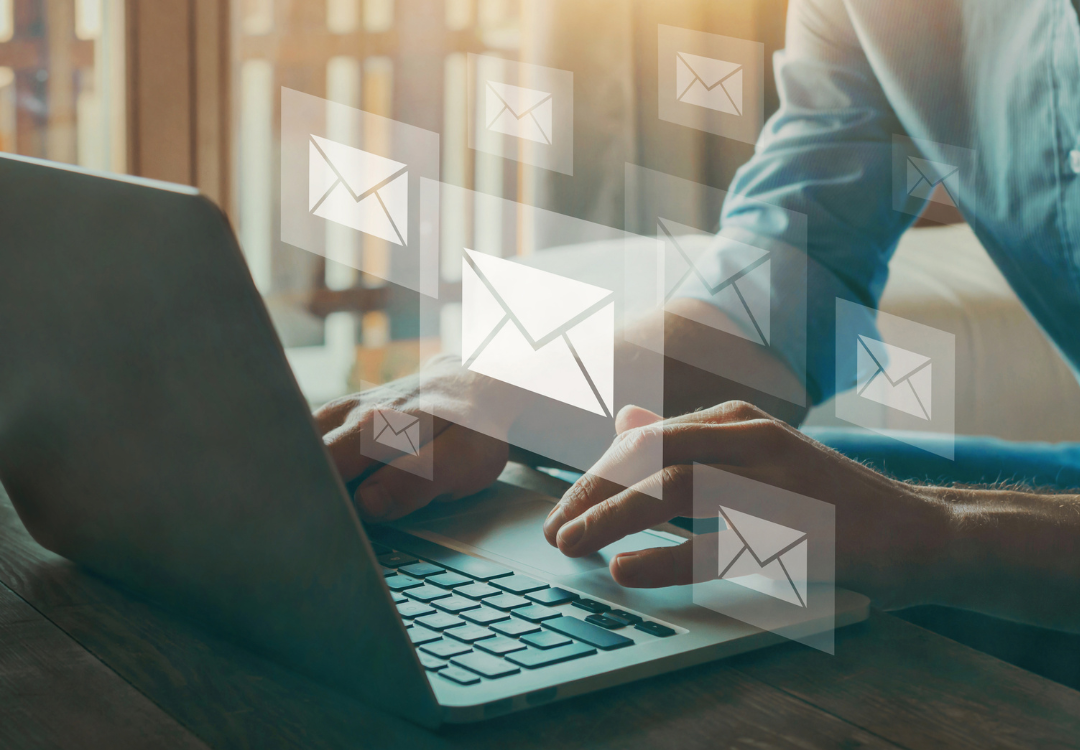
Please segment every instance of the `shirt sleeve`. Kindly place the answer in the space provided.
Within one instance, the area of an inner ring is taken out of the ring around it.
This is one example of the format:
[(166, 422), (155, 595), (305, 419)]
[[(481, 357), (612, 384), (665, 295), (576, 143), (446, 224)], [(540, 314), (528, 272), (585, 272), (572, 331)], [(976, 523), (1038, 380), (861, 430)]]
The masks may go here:
[[(726, 237), (765, 248), (781, 245), (806, 252), (805, 274), (774, 272), (771, 282), (777, 329), (771, 347), (804, 381), (813, 404), (829, 399), (836, 391), (835, 299), (841, 298), (875, 309), (886, 282), (889, 262), (901, 235), (915, 218), (892, 209), (892, 135), (905, 132), (879, 83), (842, 0), (793, 0), (789, 12), (786, 49), (775, 54), (774, 62), (781, 107), (766, 124), (753, 157), (736, 173), (721, 214), (721, 231), (708, 262), (722, 266)], [(802, 328), (801, 316), (784, 310), (785, 299), (800, 299), (806, 297), (804, 335), (784, 335), (783, 325)], [(875, 330), (871, 313), (867, 312), (867, 330)]]

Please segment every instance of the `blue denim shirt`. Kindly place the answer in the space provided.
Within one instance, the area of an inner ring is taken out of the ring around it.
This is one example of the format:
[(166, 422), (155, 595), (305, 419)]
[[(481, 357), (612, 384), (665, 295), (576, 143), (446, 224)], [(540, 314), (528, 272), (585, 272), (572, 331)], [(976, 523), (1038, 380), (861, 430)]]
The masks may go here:
[[(805, 214), (808, 258), (806, 382), (814, 403), (827, 399), (835, 391), (835, 298), (840, 297), (876, 308), (887, 278), (889, 261), (901, 235), (916, 217), (894, 209), (893, 152), (895, 135), (919, 140), (927, 160), (948, 161), (958, 148), (971, 151), (971, 162), (961, 175), (960, 211), (1018, 295), (1076, 370), (1080, 363), (1080, 23), (1070, 0), (791, 0), (786, 49), (776, 54), (775, 67), (782, 106), (766, 125), (752, 159), (736, 174), (722, 213), (721, 228), (755, 235), (765, 242), (785, 241), (789, 223), (775, 206)], [(803, 355), (781, 349), (777, 353), (801, 373)], [(773, 280), (775, 299), (785, 299), (782, 276)]]

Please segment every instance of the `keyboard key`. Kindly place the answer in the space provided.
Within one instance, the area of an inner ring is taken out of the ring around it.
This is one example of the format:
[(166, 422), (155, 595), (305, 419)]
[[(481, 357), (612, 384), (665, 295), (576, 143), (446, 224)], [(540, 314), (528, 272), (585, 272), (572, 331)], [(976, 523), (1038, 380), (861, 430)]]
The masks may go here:
[(594, 614), (601, 614), (608, 611), (611, 608), (607, 605), (593, 600), (585, 599), (579, 599), (573, 602), (573, 606), (584, 610)]
[(458, 667), (452, 665), (438, 671), (437, 674), (454, 682), (463, 685), (472, 685), (480, 682), (480, 678), (473, 673)]
[(632, 645), (634, 641), (621, 635), (573, 617), (565, 616), (543, 622), (543, 627), (600, 649), (609, 650)]
[(515, 637), (530, 633), (534, 633), (540, 631), (540, 626), (523, 620), (515, 619), (511, 619), (506, 621), (493, 624), (491, 629), (503, 635)]
[(466, 611), (462, 613), (462, 617), (476, 624), (483, 625), (489, 625), (509, 618), (509, 614), (491, 608), (483, 607)]
[(597, 654), (596, 650), (583, 643), (572, 643), (565, 646), (545, 650), (535, 649), (530, 649), (506, 655), (506, 659), (521, 666), (532, 669), (546, 666), (590, 655)]
[(456, 589), (454, 593), (470, 599), (478, 600), (486, 597), (498, 595), (503, 592), (485, 583), (474, 583)]
[(627, 626), (625, 623), (616, 619), (610, 618), (605, 614), (594, 614), (586, 617), (585, 621), (609, 630), (616, 630)]
[(541, 605), (534, 604), (529, 606), (519, 608), (512, 610), (512, 614), (516, 617), (532, 622), (540, 622), (554, 618), (561, 617), (561, 613), (551, 608)]
[(441, 550), (427, 555), (434, 562), (449, 570), (476, 580), (485, 581), (513, 574), (511, 569), (466, 555), (448, 550)]
[(418, 562), (418, 558), (401, 552), (391, 552), (393, 553), (378, 556), (377, 559), (384, 567), (398, 568), (402, 566)]
[(606, 617), (621, 622), (625, 625), (636, 625), (643, 621), (640, 616), (621, 610), (611, 610), (603, 614)]
[(396, 574), (396, 570), (392, 568), (384, 567), (380, 566), (382, 571), (383, 576), (386, 577), (392, 576)]
[(510, 576), (492, 581), (492, 585), (505, 591), (519, 595), (548, 588), (547, 584), (541, 582), (526, 576), (519, 574), (515, 574)]
[(419, 587), (412, 587), (404, 592), (410, 598), (422, 602), (430, 602), (440, 598), (451, 596), (451, 592), (445, 589), (425, 584)]
[(638, 630), (658, 637), (668, 637), (676, 634), (676, 631), (668, 627), (654, 622), (644, 621), (634, 627)]
[(488, 598), (484, 600), (484, 604), (503, 611), (508, 611), (515, 608), (531, 605), (529, 601), (517, 595), (505, 593), (500, 595)]
[(453, 614), (457, 614), (467, 610), (479, 607), (481, 603), (454, 595), (444, 598), (438, 599), (432, 602), (437, 609)]
[(399, 604), (403, 602), (408, 601), (406, 597), (402, 594), (398, 592), (392, 591), (391, 594), (392, 600), (395, 604)]
[(399, 567), (399, 572), (419, 578), (441, 574), (446, 572), (443, 568), (426, 562), (419, 562)]
[(385, 579), (387, 586), (393, 591), (399, 591), (424, 585), (423, 580), (413, 578), (406, 576), (396, 575)]
[(494, 679), (519, 673), (520, 669), (498, 658), (476, 652), (456, 657), (451, 660), (452, 664), (462, 667), (488, 678)]
[(433, 576), (427, 578), (425, 582), (444, 588), (451, 589), (460, 586), (473, 583), (472, 579), (466, 577), (456, 573), (449, 572)]
[(414, 618), (435, 613), (433, 608), (422, 602), (405, 602), (397, 605), (397, 609), (400, 615), (404, 618)]
[(437, 632), (421, 627), (415, 625), (407, 630), (413, 644), (418, 646), (427, 643), (440, 639), (441, 635)]
[(467, 624), (462, 627), (453, 628), (446, 631), (446, 635), (465, 643), (470, 643), (487, 638), (491, 638), (495, 635), (492, 631), (480, 626), (472, 624)]
[(418, 618), (416, 621), (425, 627), (440, 631), (459, 626), (464, 625), (464, 621), (447, 613), (438, 612), (434, 614)]
[(379, 556), (391, 554), (393, 551), (392, 549), (381, 544), (375, 542), (371, 542), (371, 546), (376, 556)]
[(577, 600), (579, 595), (558, 587), (550, 587), (548, 588), (526, 594), (526, 598), (535, 603), (554, 606)]
[(444, 638), (438, 641), (434, 641), (420, 646), (420, 649), (425, 652), (444, 659), (450, 658), (454, 656), (470, 652), (472, 648), (462, 643)]
[(537, 648), (544, 649), (552, 648), (565, 645), (573, 642), (571, 639), (558, 633), (551, 631), (542, 631), (524, 635), (519, 639), (524, 643)]
[(497, 655), (501, 655), (516, 651), (526, 649), (525, 645), (516, 640), (500, 636), (494, 638), (481, 640), (474, 644), (476, 648)]
[(419, 661), (424, 668), (430, 671), (436, 671), (448, 666), (448, 662), (421, 651), (422, 652), (418, 652)]

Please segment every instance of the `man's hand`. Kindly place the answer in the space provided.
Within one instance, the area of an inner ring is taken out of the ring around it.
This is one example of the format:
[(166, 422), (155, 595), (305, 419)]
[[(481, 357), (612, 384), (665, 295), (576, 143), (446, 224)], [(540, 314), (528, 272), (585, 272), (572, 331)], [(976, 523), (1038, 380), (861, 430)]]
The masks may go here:
[[(887, 607), (911, 604), (932, 599), (935, 562), (942, 556), (949, 515), (935, 494), (884, 476), (825, 447), (751, 405), (741, 402), (728, 402), (707, 410), (667, 420), (637, 407), (625, 407), (617, 417), (617, 439), (593, 469), (569, 489), (543, 525), (546, 539), (571, 558), (591, 554), (623, 537), (680, 516), (693, 516), (692, 465), (698, 461), (768, 484), (831, 503), (836, 507), (837, 582), (868, 595)], [(658, 587), (692, 583), (694, 572), (692, 541), (677, 546), (622, 553), (611, 560), (610, 569), (614, 580), (627, 587)], [(655, 449), (655, 441), (663, 441), (664, 469), (627, 489), (598, 478), (598, 474), (611, 474), (613, 466), (635, 460)], [(698, 542), (716, 548), (716, 539), (698, 536)], [(654, 497), (661, 488), (663, 501)]]
[[(492, 484), (505, 466), (509, 455), (506, 442), (441, 419), (434, 419), (430, 437), (420, 448), (418, 456), (404, 455), (385, 463), (364, 454), (360, 446), (374, 444), (374, 418), (377, 410), (388, 408), (420, 417), (420, 380), (415, 376), (333, 401), (316, 412), (315, 420), (333, 459), (346, 482), (365, 475), (354, 498), (365, 520), (386, 521), (397, 519), (436, 500), (453, 500), (473, 494)], [(445, 359), (426, 367), (424, 397), (436, 404), (438, 413), (461, 415), (459, 421), (476, 424), (482, 413), (490, 418), (489, 432), (504, 435), (515, 415), (509, 407), (500, 404), (498, 384), (461, 368), (457, 360)], [(434, 480), (427, 480), (406, 469), (434, 465)]]

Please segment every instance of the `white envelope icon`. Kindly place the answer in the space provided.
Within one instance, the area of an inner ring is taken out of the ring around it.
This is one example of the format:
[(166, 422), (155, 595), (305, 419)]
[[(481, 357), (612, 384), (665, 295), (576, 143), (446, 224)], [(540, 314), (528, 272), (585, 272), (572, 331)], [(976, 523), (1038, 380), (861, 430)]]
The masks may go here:
[(390, 409), (375, 410), (374, 421), (374, 430), (376, 442), (402, 452), (418, 456), (420, 445), (420, 426), (419, 417), (407, 414)]
[(807, 607), (807, 561), (808, 541), (806, 533), (722, 506), (719, 513), (729, 529), (718, 534), (719, 578), (801, 607)]
[(553, 94), (543, 91), (520, 87), (496, 81), (487, 81), (485, 93), (485, 121), (487, 129), (500, 133), (551, 145), (553, 113)]
[(691, 54), (679, 51), (676, 55), (676, 98), (682, 102), (704, 107), (727, 114), (741, 116), (743, 112), (743, 67), (741, 63), (735, 63)]
[(769, 251), (727, 238), (719, 245), (722, 261), (719, 265), (719, 272), (703, 269), (700, 261), (706, 253), (713, 252), (712, 246), (691, 253), (678, 238), (701, 233), (695, 229), (660, 217), (657, 230), (664, 270), (664, 295), (665, 303), (677, 294), (699, 297), (711, 297), (736, 325), (723, 329), (733, 334), (766, 346), (770, 344), (771, 298), (771, 263)]
[(614, 302), (612, 291), (513, 262), (466, 249), (462, 269), (462, 359), (468, 369), (603, 416), (612, 417), (614, 382)]
[(857, 357), (857, 395), (926, 420), (931, 420), (931, 400), (932, 366), (930, 358), (859, 334)]
[(408, 180), (407, 165), (375, 154), (313, 135), (309, 142), (309, 211), (318, 216), (399, 245), (408, 245)]
[[(960, 167), (909, 156), (907, 160), (907, 191), (909, 195), (917, 198), (930, 200), (947, 205), (959, 206)], [(944, 185), (944, 194), (934, 191), (938, 184)]]

